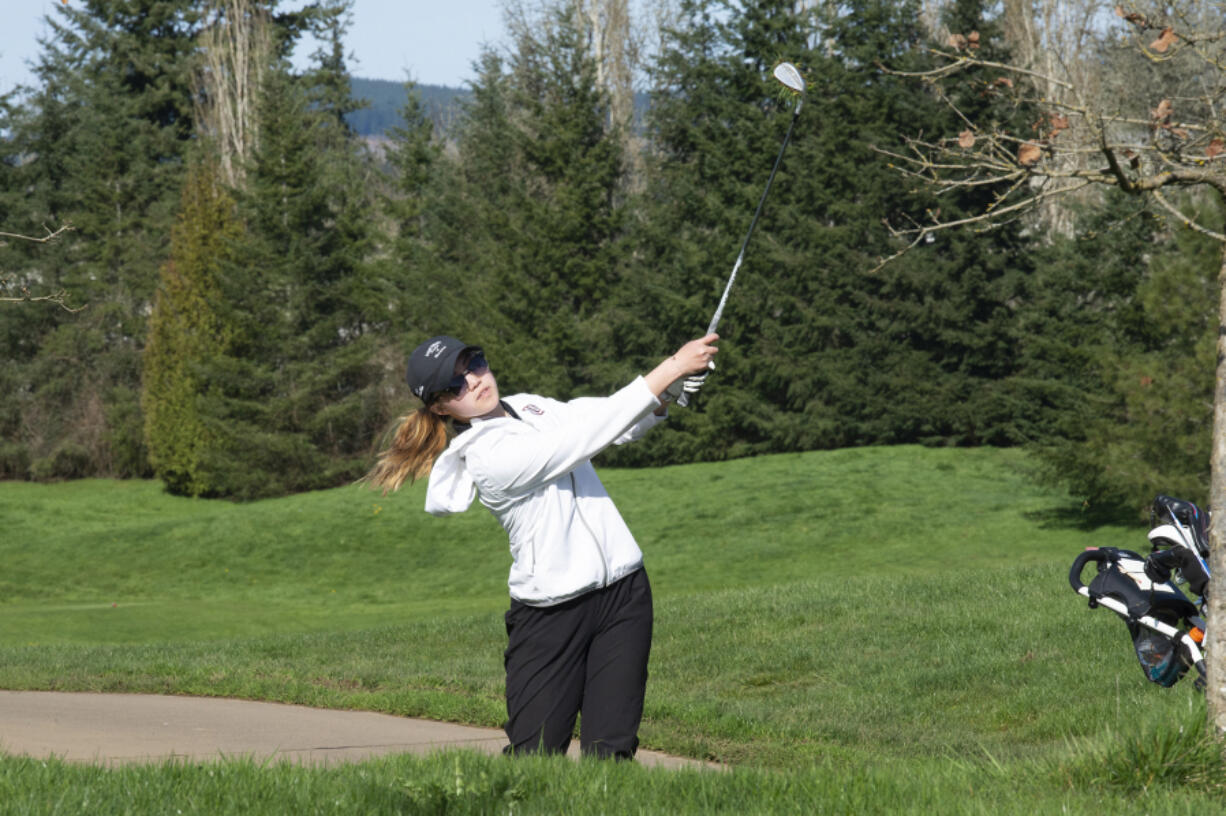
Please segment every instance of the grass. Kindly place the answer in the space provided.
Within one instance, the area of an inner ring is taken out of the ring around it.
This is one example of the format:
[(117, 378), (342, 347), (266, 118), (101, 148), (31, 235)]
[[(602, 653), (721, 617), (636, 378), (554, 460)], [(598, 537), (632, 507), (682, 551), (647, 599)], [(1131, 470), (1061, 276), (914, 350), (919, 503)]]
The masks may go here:
[[(1204, 711), (1189, 683), (1166, 691), (1144, 682), (1121, 622), (1102, 610), (1091, 612), (1066, 587), (1067, 566), (1085, 545), (1141, 546), (1141, 529), (1084, 525), (1063, 497), (1033, 485), (1017, 451), (897, 447), (778, 456), (707, 465), (601, 474), (647, 555), (656, 597), (657, 621), (642, 739), (647, 747), (735, 764), (733, 774), (662, 773), (635, 767), (452, 755), (419, 759), (403, 757), (330, 770), (228, 763), (105, 770), (17, 759), (0, 760), (0, 813), (161, 812), (695, 812), (917, 813), (1212, 812), (1223, 807), (1221, 755), (1196, 724)], [(507, 559), (504, 534), (483, 509), (441, 520), (421, 513), (421, 488), (386, 498), (352, 487), (246, 505), (176, 499), (150, 483), (91, 481), (56, 485), (0, 484), (0, 507), (9, 529), (0, 550), (0, 687), (202, 694), (354, 708), (496, 726), (504, 719), (501, 664)], [(130, 795), (157, 807), (111, 806)]]
[[(387, 497), (354, 487), (243, 505), (170, 497), (154, 482), (85, 481), (56, 484), (0, 483), (0, 508), (6, 527), (0, 587), (0, 644), (117, 643), (219, 639), (283, 632), (342, 631), (446, 615), (501, 612), (506, 606), (505, 580), (509, 562), (504, 533), (480, 506), (458, 517), (438, 519), (422, 513), (422, 486)], [(1118, 541), (1122, 530), (1105, 528), (1087, 532), (1059, 521), (1062, 500), (1029, 484), (1016, 451), (897, 447), (776, 456), (673, 468), (609, 471), (603, 477), (645, 552), (657, 597), (765, 586), (819, 576), (920, 575), (977, 565), (1062, 563), (1081, 544)]]

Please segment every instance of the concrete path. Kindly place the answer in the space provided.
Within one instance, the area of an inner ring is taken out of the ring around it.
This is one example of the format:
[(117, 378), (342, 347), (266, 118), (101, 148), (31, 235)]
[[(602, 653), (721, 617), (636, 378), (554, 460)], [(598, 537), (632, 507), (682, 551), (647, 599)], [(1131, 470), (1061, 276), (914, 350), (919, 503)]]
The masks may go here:
[[(202, 761), (232, 756), (323, 765), (403, 752), (421, 754), (444, 748), (472, 749), (495, 755), (507, 744), (503, 731), (366, 712), (317, 709), (300, 706), (227, 699), (152, 695), (0, 691), (0, 753), (111, 765), (133, 762), (159, 762), (172, 758)], [(720, 767), (713, 764), (640, 749), (636, 759), (646, 767)], [(571, 755), (578, 755), (578, 745), (572, 742)]]

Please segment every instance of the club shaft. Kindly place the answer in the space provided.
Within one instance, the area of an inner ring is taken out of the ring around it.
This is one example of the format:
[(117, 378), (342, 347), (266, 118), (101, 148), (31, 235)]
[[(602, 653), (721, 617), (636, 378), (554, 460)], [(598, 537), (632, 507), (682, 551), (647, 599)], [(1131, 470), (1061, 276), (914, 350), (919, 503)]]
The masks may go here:
[(707, 330), (707, 335), (715, 332), (721, 319), (726, 303), (744, 257), (747, 246), (761, 214), (763, 206), (781, 162), (800, 111), (800, 104), (798, 103), (777, 157), (742, 244), (731, 273), (714, 314)]

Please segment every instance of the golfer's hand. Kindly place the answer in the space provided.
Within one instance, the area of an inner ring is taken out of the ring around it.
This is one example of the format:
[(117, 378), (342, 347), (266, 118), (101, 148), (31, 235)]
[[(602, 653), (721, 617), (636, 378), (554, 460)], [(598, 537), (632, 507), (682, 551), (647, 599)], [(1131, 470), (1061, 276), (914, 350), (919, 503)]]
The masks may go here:
[[(717, 334), (712, 333), (701, 338), (688, 342), (677, 351), (670, 359), (676, 363), (680, 369), (679, 376), (702, 374), (704, 378), (707, 370), (714, 368), (713, 358), (719, 349), (714, 345), (718, 338)], [(697, 387), (702, 387), (700, 382)]]
[[(712, 359), (718, 349), (714, 344), (719, 336), (713, 333), (701, 338), (690, 341), (645, 376), (648, 386), (661, 401), (667, 403), (675, 400), (683, 406), (687, 401), (687, 396), (701, 388), (706, 372), (713, 366)], [(695, 375), (702, 375), (696, 380)]]

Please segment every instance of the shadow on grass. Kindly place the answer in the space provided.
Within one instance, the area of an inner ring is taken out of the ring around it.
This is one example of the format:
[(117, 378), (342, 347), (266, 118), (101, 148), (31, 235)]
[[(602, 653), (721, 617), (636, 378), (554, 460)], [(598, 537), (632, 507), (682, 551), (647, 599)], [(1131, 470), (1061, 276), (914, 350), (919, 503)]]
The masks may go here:
[(1135, 508), (1122, 505), (1099, 505), (1087, 507), (1071, 504), (1022, 513), (1023, 517), (1038, 524), (1042, 529), (1070, 529), (1087, 532), (1110, 526), (1135, 527), (1143, 527), (1143, 520), (1138, 514)]

